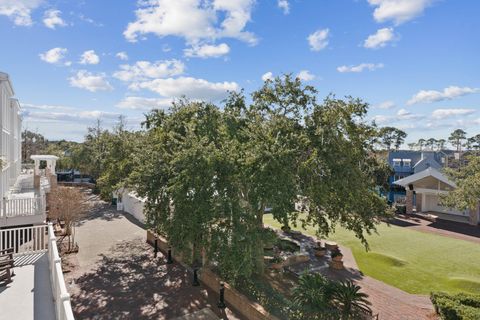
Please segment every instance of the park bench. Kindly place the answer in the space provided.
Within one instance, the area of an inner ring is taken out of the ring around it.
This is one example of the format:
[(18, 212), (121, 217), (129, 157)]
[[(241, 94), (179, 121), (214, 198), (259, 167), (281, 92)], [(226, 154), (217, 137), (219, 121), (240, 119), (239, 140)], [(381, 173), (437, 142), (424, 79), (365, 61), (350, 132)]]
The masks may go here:
[(13, 267), (14, 269), (13, 248), (8, 249), (0, 250), (0, 282), (4, 282), (4, 284), (10, 282), (11, 282), (11, 277), (14, 276)]

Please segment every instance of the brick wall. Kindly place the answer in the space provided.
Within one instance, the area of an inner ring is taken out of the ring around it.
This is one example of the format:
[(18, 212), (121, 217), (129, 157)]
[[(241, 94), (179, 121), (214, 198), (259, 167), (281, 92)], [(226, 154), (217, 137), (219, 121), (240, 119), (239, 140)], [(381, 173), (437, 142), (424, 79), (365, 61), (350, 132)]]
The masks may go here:
[[(225, 289), (225, 300), (227, 305), (243, 315), (246, 318), (250, 320), (277, 320), (279, 319), (270, 314), (258, 303), (252, 301), (232, 287), (228, 283), (224, 283)], [(210, 270), (202, 268), (199, 273), (199, 279), (204, 285), (216, 293), (219, 294), (220, 285), (221, 279)], [(168, 249), (168, 242), (164, 237), (157, 235), (150, 230), (147, 230), (147, 243), (153, 246), (156, 238), (157, 240), (157, 244), (160, 251), (166, 253)], [(173, 259), (179, 263), (183, 264), (182, 259), (173, 253)]]

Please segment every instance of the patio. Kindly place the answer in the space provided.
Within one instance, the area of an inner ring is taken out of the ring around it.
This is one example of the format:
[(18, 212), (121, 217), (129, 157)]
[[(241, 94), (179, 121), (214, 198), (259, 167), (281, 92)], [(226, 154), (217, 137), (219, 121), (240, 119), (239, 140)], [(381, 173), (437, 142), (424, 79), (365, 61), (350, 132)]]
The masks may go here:
[(48, 320), (55, 319), (55, 311), (52, 288), (50, 282), (48, 259), (46, 252), (41, 252), (15, 257), (15, 264), (13, 281), (5, 286), (0, 287), (0, 304), (2, 308), (0, 315), (0, 320), (7, 320), (18, 319), (27, 320), (31, 319), (40, 320)]
[[(193, 275), (178, 263), (166, 264), (166, 259), (160, 252), (155, 259), (152, 247), (145, 242), (145, 231), (143, 225), (127, 214), (117, 211), (111, 206), (102, 201), (97, 201), (93, 195), (89, 200), (92, 204), (91, 212), (80, 221), (76, 229), (76, 239), (80, 249), (78, 253), (67, 256), (72, 269), (66, 276), (67, 287), (72, 296), (72, 308), (77, 319), (173, 319), (186, 316), (180, 319), (193, 319), (187, 315), (209, 308), (218, 318), (234, 320), (242, 319), (236, 312), (228, 309), (222, 310), (217, 307), (219, 296), (202, 286), (196, 287), (192, 286)], [(200, 313), (204, 319), (211, 319), (211, 312), (204, 311)]]

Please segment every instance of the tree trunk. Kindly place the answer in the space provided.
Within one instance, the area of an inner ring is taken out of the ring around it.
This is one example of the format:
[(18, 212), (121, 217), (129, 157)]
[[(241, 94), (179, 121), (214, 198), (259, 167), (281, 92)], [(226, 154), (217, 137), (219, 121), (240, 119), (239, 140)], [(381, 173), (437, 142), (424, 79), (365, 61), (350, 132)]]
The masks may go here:
[[(255, 262), (256, 274), (263, 276), (264, 274), (264, 244), (262, 240), (259, 240), (257, 245), (255, 247)], [(264, 207), (262, 204), (260, 211), (257, 215), (257, 222), (258, 234), (261, 235), (263, 230), (263, 219)]]

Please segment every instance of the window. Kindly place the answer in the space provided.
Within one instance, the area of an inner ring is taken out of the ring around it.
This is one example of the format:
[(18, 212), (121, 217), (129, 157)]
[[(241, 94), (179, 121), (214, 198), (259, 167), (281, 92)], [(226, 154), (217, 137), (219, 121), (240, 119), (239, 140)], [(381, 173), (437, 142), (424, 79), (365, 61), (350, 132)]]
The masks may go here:
[(400, 167), (401, 165), (401, 159), (393, 159), (393, 166), (396, 167)]
[(411, 167), (411, 159), (403, 159), (403, 166), (406, 167)]

